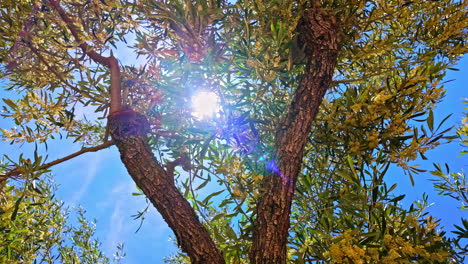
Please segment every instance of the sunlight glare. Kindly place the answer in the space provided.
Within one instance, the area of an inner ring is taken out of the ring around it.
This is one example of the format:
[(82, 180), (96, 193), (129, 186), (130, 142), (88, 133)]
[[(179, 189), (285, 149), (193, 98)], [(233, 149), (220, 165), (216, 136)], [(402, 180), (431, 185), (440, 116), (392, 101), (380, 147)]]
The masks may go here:
[(192, 97), (192, 106), (193, 112), (192, 114), (196, 119), (200, 120), (211, 117), (219, 112), (220, 108), (219, 101), (219, 97), (213, 92), (205, 91), (201, 91)]

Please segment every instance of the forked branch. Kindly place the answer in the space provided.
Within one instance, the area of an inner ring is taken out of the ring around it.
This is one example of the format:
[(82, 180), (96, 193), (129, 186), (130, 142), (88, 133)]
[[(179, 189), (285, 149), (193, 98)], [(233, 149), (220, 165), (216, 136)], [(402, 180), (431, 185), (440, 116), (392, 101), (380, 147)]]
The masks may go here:
[(60, 0), (50, 0), (51, 4), (57, 11), (71, 33), (74, 37), (77, 44), (86, 55), (94, 61), (109, 68), (111, 73), (111, 108), (108, 118), (108, 125), (109, 131), (121, 155), (121, 159), (131, 176), (144, 193), (157, 209), (174, 232), (182, 249), (188, 254), (193, 263), (201, 263), (220, 264), (224, 263), (224, 259), (188, 201), (182, 196), (174, 184), (173, 176), (156, 160), (148, 142), (147, 133), (149, 132), (146, 117), (137, 113), (130, 109), (121, 109), (121, 94), (120, 71), (118, 62), (112, 54), (108, 57), (103, 56), (92, 49), (81, 36), (82, 33), (71, 18), (60, 4)]
[[(287, 112), (277, 130), (275, 143), (277, 151), (271, 168), (272, 173), (264, 178), (264, 192), (257, 206), (257, 214), (254, 224), (254, 234), (250, 257), (251, 264), (271, 263), (282, 264), (286, 263), (287, 251), (287, 240), (290, 222), (290, 211), (297, 178), (301, 168), (304, 150), (312, 124), (324, 96), (331, 82), (337, 59), (338, 52), (340, 47), (338, 40), (339, 32), (339, 25), (335, 17), (320, 7), (314, 7), (305, 11), (296, 29), (298, 36), (299, 44), (304, 47), (305, 52), (308, 62), (306, 70), (294, 95)], [(314, 1), (315, 5), (319, 5), (320, 1)]]
[(224, 260), (220, 252), (217, 247), (190, 204), (179, 191), (174, 183), (173, 168), (164, 168), (156, 159), (151, 148), (148, 143), (147, 134), (149, 130), (149, 125), (145, 116), (135, 112), (131, 109), (117, 112), (108, 117), (110, 134), (119, 150), (122, 162), (124, 163), (129, 173), (135, 182), (156, 208), (173, 231), (182, 250), (187, 253), (193, 263), (198, 264), (225, 264)]

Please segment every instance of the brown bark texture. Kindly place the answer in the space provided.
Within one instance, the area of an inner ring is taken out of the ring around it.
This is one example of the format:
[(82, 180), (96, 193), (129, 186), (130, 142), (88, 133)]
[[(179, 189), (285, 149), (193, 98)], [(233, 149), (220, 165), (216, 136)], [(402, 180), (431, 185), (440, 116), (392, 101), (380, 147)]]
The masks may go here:
[(160, 213), (169, 226), (176, 235), (179, 245), (183, 251), (187, 253), (191, 259), (192, 263), (225, 263), (223, 258), (207, 231), (199, 220), (197, 215), (188, 202), (180, 193), (174, 184), (173, 175), (170, 175), (156, 159), (148, 143), (147, 134), (149, 128), (146, 117), (129, 109), (120, 111), (110, 115), (108, 119), (109, 131), (120, 153), (122, 162), (124, 163), (129, 173), (135, 182)]
[(339, 49), (339, 26), (335, 17), (329, 14), (325, 10), (318, 8), (307, 9), (298, 24), (296, 31), (300, 45), (306, 48), (307, 67), (286, 114), (277, 130), (275, 143), (276, 147), (275, 162), (268, 167), (273, 173), (265, 177), (263, 195), (257, 206), (257, 214), (254, 224), (254, 231), (253, 242), (250, 254), (250, 260), (252, 264), (260, 263), (265, 264), (279, 264), (286, 263), (287, 253), (287, 240), (290, 223), (290, 211), (297, 178), (301, 168), (304, 150), (311, 128), (312, 122), (317, 114), (320, 105), (333, 76)]

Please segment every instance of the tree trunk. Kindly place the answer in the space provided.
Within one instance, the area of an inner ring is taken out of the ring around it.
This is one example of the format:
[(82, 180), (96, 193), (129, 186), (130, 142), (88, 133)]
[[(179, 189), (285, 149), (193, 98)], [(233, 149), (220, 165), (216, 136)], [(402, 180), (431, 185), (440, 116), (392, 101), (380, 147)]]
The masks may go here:
[(252, 248), (250, 254), (251, 263), (276, 264), (286, 263), (287, 253), (287, 240), (290, 221), (290, 211), (297, 178), (301, 168), (304, 150), (311, 128), (311, 124), (317, 113), (322, 100), (332, 79), (339, 49), (338, 37), (339, 33), (339, 26), (335, 18), (319, 7), (306, 10), (298, 24), (297, 29), (299, 44), (305, 47), (306, 57), (308, 61), (306, 71), (294, 96), (288, 110), (279, 127), (276, 136), (276, 155), (274, 161), (267, 167), (272, 171), (271, 175), (266, 176), (264, 182), (264, 192), (257, 207), (257, 214), (254, 226), (254, 234)]
[(175, 234), (179, 244), (183, 251), (187, 253), (191, 259), (192, 263), (211, 263), (216, 264), (221, 263), (225, 263), (223, 258), (209, 234), (199, 220), (196, 214), (188, 202), (179, 192), (174, 183), (173, 175), (170, 175), (157, 161), (148, 143), (147, 135), (148, 129), (147, 119), (142, 115), (137, 113), (132, 110), (122, 110), (109, 116), (109, 131), (119, 150), (122, 162), (124, 163), (129, 173), (137, 185), (157, 209)]

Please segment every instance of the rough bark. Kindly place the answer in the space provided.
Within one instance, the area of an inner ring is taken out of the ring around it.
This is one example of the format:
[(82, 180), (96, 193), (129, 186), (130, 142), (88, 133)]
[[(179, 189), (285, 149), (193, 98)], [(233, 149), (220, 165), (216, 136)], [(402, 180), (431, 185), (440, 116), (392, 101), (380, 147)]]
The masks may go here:
[(297, 178), (301, 168), (304, 150), (311, 128), (312, 122), (316, 115), (324, 95), (332, 79), (339, 49), (339, 26), (335, 18), (322, 9), (318, 8), (312, 8), (305, 11), (297, 27), (298, 40), (300, 45), (305, 45), (306, 57), (308, 61), (306, 71), (294, 96), (286, 114), (279, 127), (276, 136), (276, 150), (275, 163), (270, 164), (271, 174), (264, 179), (264, 193), (257, 207), (257, 214), (254, 226), (254, 233), (253, 242), (250, 254), (250, 260), (252, 264), (258, 263), (271, 264), (286, 263), (288, 230), (290, 225), (290, 211)]
[(112, 53), (109, 57), (105, 57), (95, 51), (82, 39), (80, 30), (76, 26), (73, 20), (60, 5), (60, 0), (49, 0), (69, 29), (82, 51), (94, 61), (109, 68), (111, 74), (110, 97), (110, 114), (108, 118), (108, 126), (110, 134), (119, 150), (123, 162), (134, 181), (161, 214), (169, 226), (174, 231), (181, 249), (188, 254), (193, 263), (225, 263), (223, 258), (207, 231), (199, 220), (195, 212), (188, 202), (179, 192), (174, 183), (174, 177), (158, 163), (148, 143), (147, 133), (149, 129), (146, 117), (137, 113), (130, 109), (121, 109), (121, 77), (120, 68), (117, 60)]
[(168, 173), (157, 161), (149, 145), (146, 135), (148, 131), (148, 125), (145, 117), (131, 110), (122, 110), (109, 116), (109, 131), (114, 141), (120, 152), (122, 162), (124, 163), (129, 173), (135, 182), (160, 213), (169, 226), (174, 232), (177, 238), (179, 244), (183, 251), (187, 253), (191, 259), (192, 263), (224, 263), (224, 260), (207, 231), (201, 223), (191, 206), (174, 185), (173, 176)]

